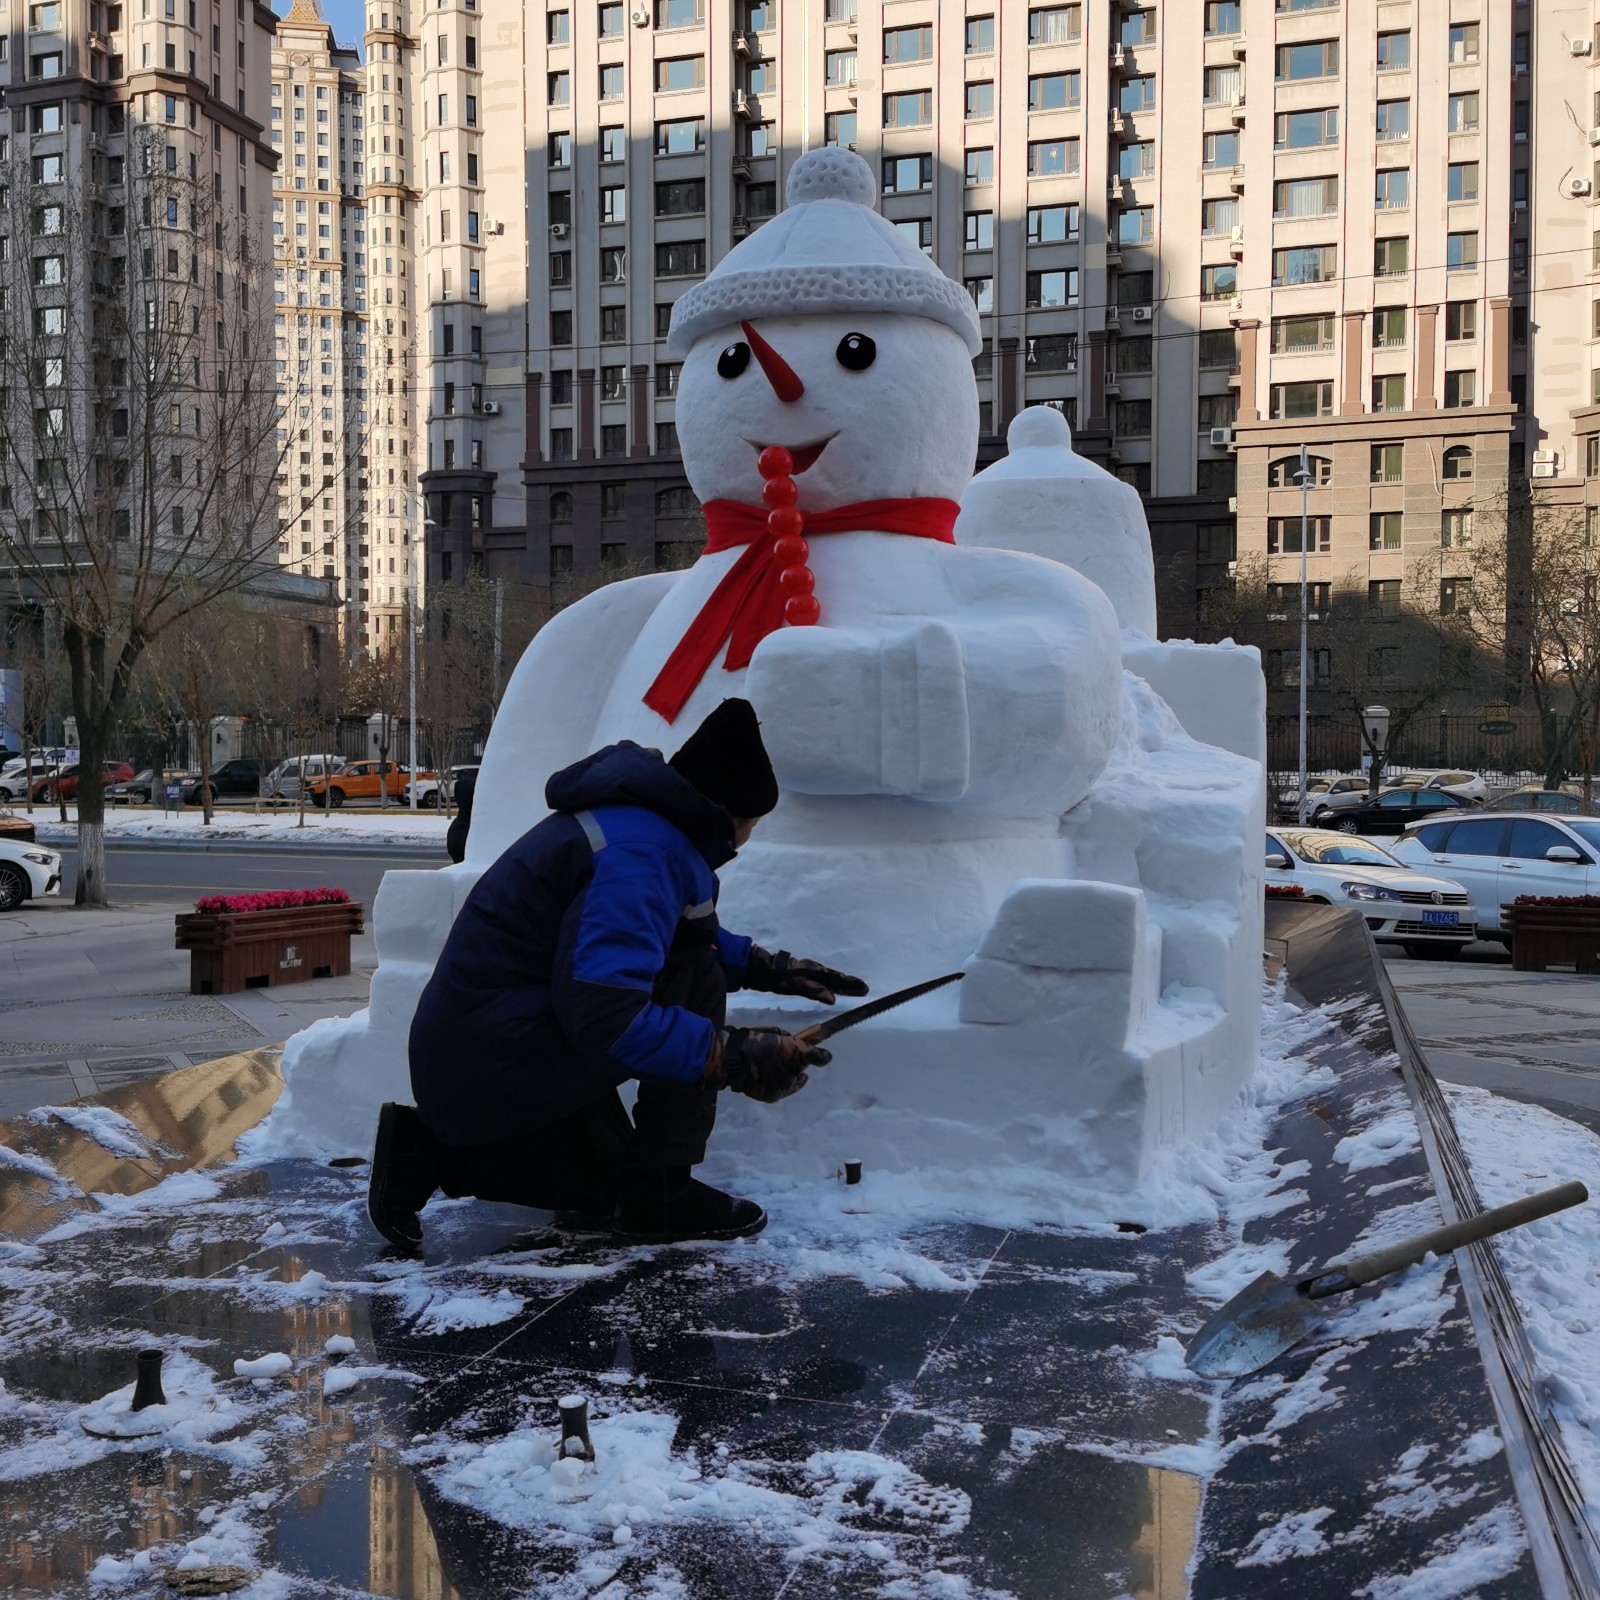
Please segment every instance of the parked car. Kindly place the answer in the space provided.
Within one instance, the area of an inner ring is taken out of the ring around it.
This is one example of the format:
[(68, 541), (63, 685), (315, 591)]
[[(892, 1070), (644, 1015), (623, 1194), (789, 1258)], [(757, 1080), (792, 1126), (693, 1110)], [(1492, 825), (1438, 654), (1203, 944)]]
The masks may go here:
[(1481, 774), (1454, 769), (1421, 769), (1394, 776), (1387, 786), (1398, 787), (1439, 789), (1456, 794), (1480, 804), (1486, 801), (1489, 793), (1487, 783)]
[[(1578, 815), (1596, 815), (1595, 806), (1585, 807), (1580, 787), (1576, 785), (1565, 785), (1555, 790), (1548, 790), (1539, 785), (1531, 785), (1501, 796), (1489, 802), (1484, 809), (1494, 812), (1504, 811), (1533, 812)], [(1600, 784), (1596, 784), (1594, 792), (1600, 797)]]
[(344, 769), (345, 762), (342, 756), (325, 753), (314, 753), (280, 762), (267, 776), (267, 793), (269, 797), (293, 801), (298, 798), (302, 771), (308, 784)]
[(1465, 817), (1433, 819), (1407, 831), (1391, 848), (1397, 859), (1426, 871), (1440, 871), (1459, 881), (1469, 893), (1481, 936), (1507, 942), (1500, 909), (1522, 895), (1569, 896), (1600, 893), (1600, 819), (1506, 812), (1476, 812)]
[[(418, 775), (418, 807), (432, 809), (440, 805), (440, 779), (433, 772), (425, 772)], [(475, 777), (479, 770), (478, 763), (454, 765), (447, 770), (443, 781), (444, 797), (447, 803), (455, 803), (455, 785), (463, 775), (471, 774)], [(403, 803), (410, 805), (410, 786), (408, 785), (402, 795)]]
[(1354, 910), (1362, 914), (1375, 941), (1400, 943), (1413, 957), (1447, 956), (1478, 937), (1469, 895), (1463, 885), (1450, 879), (1416, 871), (1378, 845), (1333, 829), (1270, 828), (1266, 837), (1266, 881), (1269, 885), (1298, 886), (1306, 899)]
[(0, 911), (14, 910), (30, 898), (59, 895), (61, 884), (61, 856), (56, 851), (37, 844), (0, 836)]
[[(26, 796), (29, 780), (30, 767), (26, 758), (17, 756), (0, 767), (0, 805)], [(31, 775), (33, 780), (52, 774), (58, 769), (59, 762), (43, 761), (36, 752), (31, 764)]]
[(1478, 809), (1470, 800), (1446, 790), (1407, 787), (1386, 790), (1376, 800), (1338, 812), (1329, 825), (1350, 834), (1400, 834), (1411, 822), (1422, 821), (1447, 810)]
[[(1365, 775), (1349, 775), (1340, 777), (1309, 779), (1307, 785), (1307, 821), (1313, 824), (1337, 811), (1362, 803), (1369, 795), (1369, 781)], [(1278, 815), (1286, 821), (1298, 820), (1298, 787), (1280, 791), (1278, 798)]]
[(28, 818), (5, 811), (0, 811), (0, 838), (22, 843), (33, 843), (37, 837), (36, 828)]
[(350, 801), (380, 804), (385, 798), (397, 804), (410, 778), (409, 770), (393, 762), (385, 763), (376, 759), (351, 762), (335, 773), (307, 783), (308, 802), (320, 805), (326, 802), (337, 808)]
[[(210, 789), (213, 803), (218, 797), (241, 797), (256, 798), (260, 796), (264, 766), (260, 758), (235, 758), (219, 765), (207, 775), (206, 784)], [(181, 789), (181, 797), (184, 804), (193, 805), (203, 802), (202, 783), (198, 774), (193, 774)]]
[(177, 784), (181, 790), (198, 781), (198, 774), (189, 769), (143, 769), (131, 779), (110, 784), (105, 791), (107, 804), (145, 804), (164, 799), (166, 786)]
[[(69, 763), (53, 773), (35, 780), (32, 796), (35, 801), (53, 802), (59, 798), (70, 802), (75, 799), (80, 779), (79, 763)], [(103, 788), (115, 782), (128, 781), (136, 775), (130, 763), (119, 761), (107, 761), (102, 764), (101, 784)]]

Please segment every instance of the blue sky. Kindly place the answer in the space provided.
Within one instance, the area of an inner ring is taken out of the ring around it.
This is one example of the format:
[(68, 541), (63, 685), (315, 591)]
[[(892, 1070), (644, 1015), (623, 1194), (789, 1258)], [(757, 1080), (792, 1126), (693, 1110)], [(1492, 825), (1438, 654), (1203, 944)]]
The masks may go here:
[[(322, 10), (335, 32), (335, 36), (341, 44), (360, 46), (364, 23), (364, 6), (361, 0), (320, 0)], [(275, 0), (274, 8), (280, 16), (286, 13), (289, 7), (289, 0)]]

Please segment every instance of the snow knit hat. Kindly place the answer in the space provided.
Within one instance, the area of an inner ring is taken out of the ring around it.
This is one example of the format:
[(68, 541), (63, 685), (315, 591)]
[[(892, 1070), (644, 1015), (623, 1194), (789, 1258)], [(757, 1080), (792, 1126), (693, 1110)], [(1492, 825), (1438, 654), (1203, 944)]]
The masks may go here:
[(890, 312), (918, 316), (945, 324), (961, 335), (973, 356), (982, 348), (978, 317), (971, 296), (874, 210), (878, 188), (867, 162), (850, 150), (831, 146), (810, 150), (796, 161), (786, 180), (786, 208), (735, 247), (705, 278), (675, 302), (668, 340), (669, 353), (682, 359), (700, 338), (744, 320), (813, 313)]
[(747, 700), (734, 698), (723, 701), (702, 723), (667, 763), (706, 798), (722, 806), (735, 818), (763, 817), (778, 806), (779, 791), (753, 707)]

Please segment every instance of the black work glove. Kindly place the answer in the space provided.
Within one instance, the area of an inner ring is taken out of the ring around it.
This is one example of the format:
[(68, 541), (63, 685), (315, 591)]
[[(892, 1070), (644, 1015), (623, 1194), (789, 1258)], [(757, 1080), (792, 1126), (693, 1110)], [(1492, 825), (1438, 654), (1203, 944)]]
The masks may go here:
[(808, 1045), (779, 1028), (728, 1028), (718, 1035), (707, 1070), (707, 1081), (719, 1088), (725, 1087), (765, 1103), (775, 1103), (799, 1091), (807, 1082), (806, 1066), (823, 1066), (831, 1062), (831, 1052), (819, 1045)]
[(859, 978), (808, 959), (793, 957), (787, 950), (770, 953), (756, 945), (751, 945), (745, 980), (745, 987), (757, 991), (800, 996), (827, 1005), (833, 1005), (838, 994), (860, 998), (868, 993), (868, 985)]

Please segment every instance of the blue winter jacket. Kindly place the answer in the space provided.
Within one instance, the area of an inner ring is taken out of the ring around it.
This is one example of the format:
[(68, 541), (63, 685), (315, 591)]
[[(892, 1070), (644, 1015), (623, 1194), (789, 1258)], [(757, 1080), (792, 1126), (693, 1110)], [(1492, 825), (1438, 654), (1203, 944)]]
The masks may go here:
[(732, 989), (741, 986), (751, 941), (718, 928), (716, 868), (734, 856), (731, 817), (677, 774), (657, 752), (623, 741), (599, 751), (550, 778), (545, 798), (554, 813), (521, 837), (480, 877), (459, 913), (416, 1011), (408, 1041), (411, 1080), (419, 1112), (436, 1137), (457, 1146), (513, 1139), (574, 1112), (594, 1095), (597, 1074), (612, 1084), (637, 1076), (692, 1082), (701, 1076), (711, 1049), (713, 1024), (701, 1015), (653, 1001), (652, 989), (676, 940), (714, 945)]

